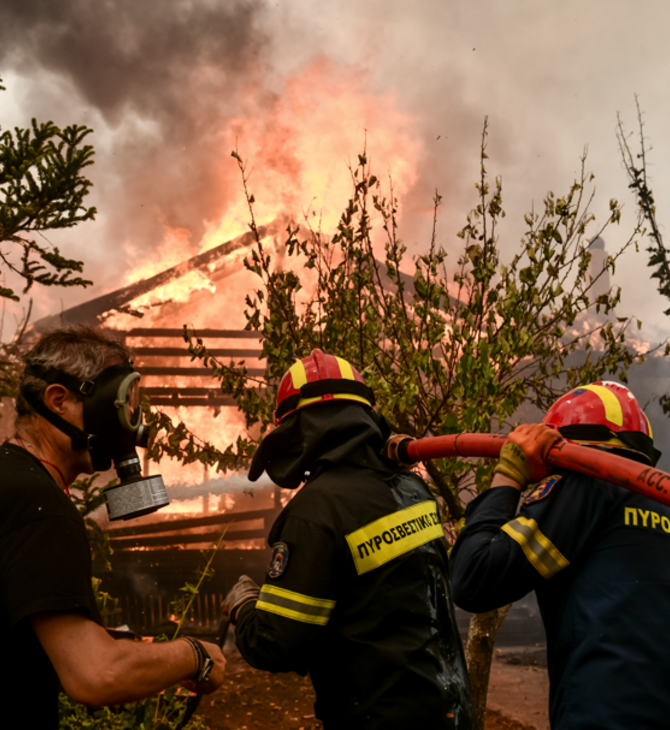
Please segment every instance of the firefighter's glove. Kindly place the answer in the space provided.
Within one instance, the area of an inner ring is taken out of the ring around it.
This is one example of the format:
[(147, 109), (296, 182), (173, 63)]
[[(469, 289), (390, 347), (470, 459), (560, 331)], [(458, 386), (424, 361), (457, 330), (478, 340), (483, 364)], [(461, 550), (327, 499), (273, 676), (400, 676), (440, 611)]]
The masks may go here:
[(518, 427), (510, 434), (500, 453), (499, 462), (494, 469), (494, 473), (501, 473), (518, 484), (522, 490), (532, 483), (539, 481), (551, 471), (551, 467), (547, 462), (547, 455), (552, 446), (561, 439), (560, 434), (552, 428), (538, 424), (527, 424)]
[(224, 614), (228, 614), (232, 623), (235, 624), (237, 619), (237, 614), (242, 605), (250, 601), (256, 601), (260, 594), (260, 587), (248, 576), (242, 575), (237, 582), (229, 592), (223, 602), (221, 607)]

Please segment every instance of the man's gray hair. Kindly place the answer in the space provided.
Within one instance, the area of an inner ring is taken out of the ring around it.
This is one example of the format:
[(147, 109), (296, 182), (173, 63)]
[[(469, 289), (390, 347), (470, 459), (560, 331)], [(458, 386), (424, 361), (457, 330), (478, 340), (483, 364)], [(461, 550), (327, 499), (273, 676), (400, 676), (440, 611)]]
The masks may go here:
[[(45, 368), (53, 368), (61, 370), (82, 380), (90, 380), (96, 377), (107, 367), (116, 362), (131, 359), (131, 353), (124, 343), (118, 340), (112, 334), (81, 324), (70, 324), (45, 332), (23, 358), (26, 365), (37, 364)], [(19, 389), (37, 394), (42, 401), (47, 384), (44, 380), (24, 373), (20, 376)], [(16, 399), (17, 425), (26, 420), (30, 420), (36, 413), (19, 391)]]

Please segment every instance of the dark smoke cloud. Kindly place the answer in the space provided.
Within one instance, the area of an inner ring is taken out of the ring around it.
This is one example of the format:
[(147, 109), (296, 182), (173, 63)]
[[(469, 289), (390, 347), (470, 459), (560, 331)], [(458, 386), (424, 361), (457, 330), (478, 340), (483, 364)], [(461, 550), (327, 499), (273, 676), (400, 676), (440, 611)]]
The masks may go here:
[[(0, 6), (0, 67), (31, 76), (51, 74), (68, 81), (80, 104), (95, 109), (111, 131), (124, 128), (106, 147), (93, 140), (98, 149), (97, 162), (91, 173), (98, 187), (106, 189), (101, 214), (113, 212), (103, 236), (107, 246), (121, 243), (131, 233), (133, 245), (149, 251), (162, 237), (162, 224), (190, 229), (194, 246), (201, 239), (204, 219), (218, 217), (229, 181), (219, 159), (212, 152), (213, 144), (232, 113), (239, 111), (245, 91), (260, 78), (268, 40), (256, 25), (261, 4), (255, 0), (217, 2), (110, 0), (101, 3), (82, 0), (5, 0)], [(85, 121), (63, 113), (76, 99), (64, 100), (60, 112), (68, 122)], [(48, 108), (43, 116), (54, 117), (54, 108)]]
[(230, 95), (244, 78), (245, 73), (257, 58), (259, 45), (253, 22), (258, 9), (258, 2), (199, 3), (178, 1), (151, 3), (122, 0), (92, 3), (85, 0), (11, 0), (0, 5), (0, 46), (4, 51), (20, 49), (26, 63), (33, 62), (71, 77), (82, 95), (111, 119), (116, 119), (131, 107), (151, 117), (176, 122), (188, 119), (183, 92), (194, 67), (211, 65), (225, 67), (227, 72), (222, 92)]
[[(600, 221), (607, 213), (610, 196), (625, 201), (624, 225), (605, 234), (609, 252), (625, 241), (635, 210), (619, 160), (614, 131), (617, 110), (634, 127), (634, 93), (640, 94), (654, 151), (649, 164), (658, 203), (670, 199), (670, 142), (665, 130), (670, 114), (664, 83), (669, 67), (665, 30), (670, 20), (670, 5), (660, 0), (649, 0), (645, 14), (633, 4), (571, 0), (558, 4), (514, 0), (465, 3), (460, 0), (335, 0), (317, 5), (313, 0), (134, 0), (4, 0), (0, 4), (0, 71), (17, 73), (0, 103), (18, 92), (20, 112), (65, 123), (91, 121), (97, 153), (92, 201), (100, 207), (99, 221), (77, 228), (62, 245), (69, 254), (84, 258), (97, 290), (115, 288), (132, 263), (113, 259), (123, 241), (129, 240), (144, 256), (163, 238), (163, 224), (190, 229), (193, 249), (201, 239), (204, 219), (218, 219), (225, 203), (239, 188), (239, 180), (222, 140), (232, 118), (249, 119), (256, 113), (272, 125), (273, 91), (320, 54), (334, 64), (360, 69), (369, 93), (394, 95), (398, 109), (413, 119), (410, 132), (422, 142), (417, 185), (403, 203), (402, 236), (413, 254), (426, 245), (430, 232), (430, 201), (435, 187), (444, 195), (439, 238), (454, 254), (461, 242), (454, 236), (477, 199), (473, 184), (479, 177), (479, 144), (484, 115), (490, 116), (489, 174), (503, 176), (503, 200), (508, 216), (501, 230), (501, 245), (509, 259), (523, 231), (523, 215), (550, 190), (563, 195), (579, 169), (579, 155), (589, 144), (588, 168), (597, 174), (598, 194), (593, 208)], [(635, 312), (667, 329), (663, 303), (649, 284), (645, 256), (631, 253), (618, 269), (615, 284), (623, 285), (625, 313)], [(92, 292), (62, 292), (66, 306), (89, 299)], [(41, 316), (62, 294), (40, 293)], [(343, 150), (343, 163), (358, 151)], [(384, 161), (376, 160), (379, 174), (384, 175)], [(240, 147), (244, 151), (244, 129), (240, 130)]]

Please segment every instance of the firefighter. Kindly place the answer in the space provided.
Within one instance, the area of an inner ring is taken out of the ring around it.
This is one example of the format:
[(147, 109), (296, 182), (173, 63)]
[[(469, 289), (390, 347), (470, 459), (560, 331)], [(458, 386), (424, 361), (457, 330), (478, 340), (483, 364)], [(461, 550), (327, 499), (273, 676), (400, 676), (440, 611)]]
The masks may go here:
[(380, 454), (391, 433), (388, 421), (374, 410), (375, 396), (356, 369), (342, 359), (315, 349), (308, 357), (294, 364), (280, 382), (275, 419), (277, 428), (264, 439), (252, 463), (249, 479), (255, 482), (265, 470), (281, 488), (294, 489), (305, 484), (278, 517), (269, 534), (272, 556), (262, 589), (244, 575), (223, 602), (235, 624), (236, 645), (247, 662), (257, 668), (274, 672), (309, 673), (316, 692), (315, 712), (326, 728), (405, 730), (410, 727), (474, 729), (468, 676), (450, 594), (446, 546), (435, 501), (423, 479), (394, 465)]
[[(534, 589), (546, 632), (550, 696), (550, 719), (553, 730), (580, 730), (588, 728), (666, 730), (670, 716), (670, 642), (667, 629), (670, 607), (670, 508), (603, 480), (545, 466), (546, 453), (559, 437), (654, 467), (661, 454), (654, 447), (650, 423), (631, 391), (617, 382), (598, 382), (571, 390), (551, 407), (540, 425), (523, 425), (513, 432), (503, 448), (492, 487), (468, 505), (465, 524), (451, 556), (454, 599), (458, 606), (473, 612), (485, 612), (518, 600)], [(519, 492), (531, 487), (518, 508)]]

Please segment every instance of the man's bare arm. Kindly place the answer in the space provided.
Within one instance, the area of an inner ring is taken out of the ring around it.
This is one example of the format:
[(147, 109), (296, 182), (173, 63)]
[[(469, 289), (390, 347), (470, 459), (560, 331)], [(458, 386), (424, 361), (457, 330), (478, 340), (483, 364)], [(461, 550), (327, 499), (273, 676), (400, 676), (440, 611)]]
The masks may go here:
[(77, 702), (94, 706), (122, 704), (142, 699), (176, 683), (184, 683), (200, 692), (212, 692), (222, 683), (225, 671), (225, 659), (220, 649), (214, 644), (204, 644), (215, 665), (207, 682), (196, 684), (188, 681), (196, 669), (196, 660), (192, 646), (186, 641), (159, 643), (116, 641), (108, 635), (105, 629), (78, 612), (54, 612), (38, 613), (31, 618), (32, 628), (52, 663), (67, 694)]

